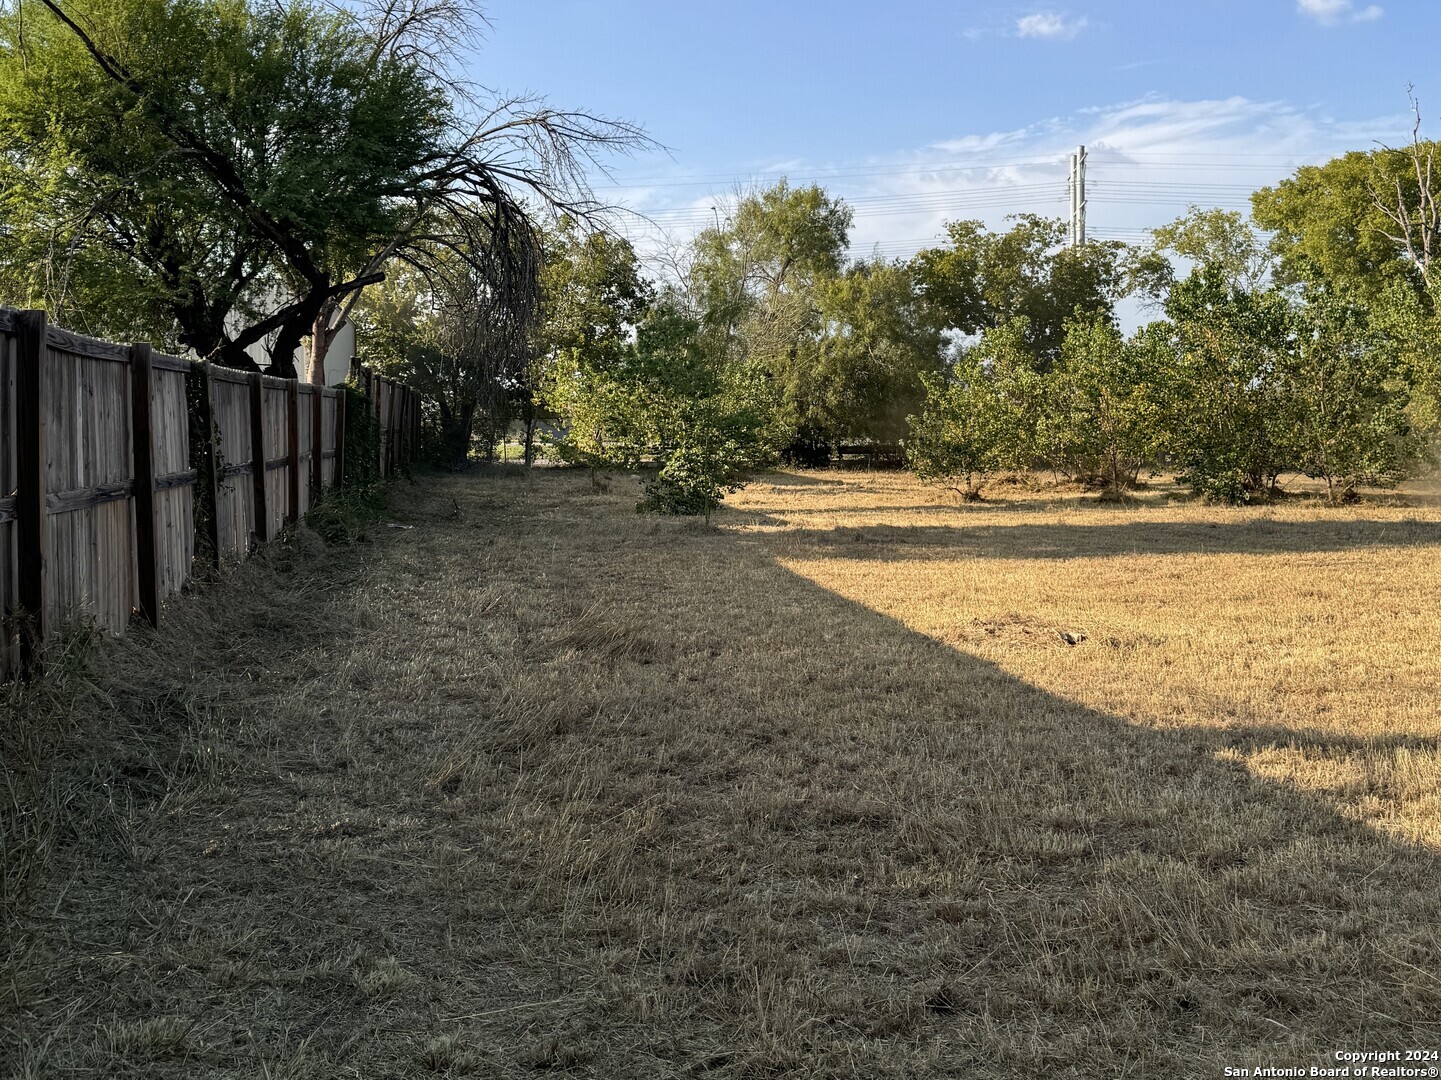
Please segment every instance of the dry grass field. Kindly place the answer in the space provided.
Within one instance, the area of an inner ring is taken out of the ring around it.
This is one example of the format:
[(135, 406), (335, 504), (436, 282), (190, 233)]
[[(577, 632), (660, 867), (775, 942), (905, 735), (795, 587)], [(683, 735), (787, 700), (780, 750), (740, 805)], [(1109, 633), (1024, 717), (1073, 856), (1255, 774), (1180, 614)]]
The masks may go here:
[(1420, 496), (1331, 510), (1307, 500), (1239, 510), (1198, 506), (1161, 487), (1130, 506), (1100, 505), (1074, 494), (1016, 492), (964, 508), (898, 474), (772, 474), (735, 497), (713, 526), (636, 516), (631, 480), (596, 496), (583, 475), (513, 470), (429, 480), (396, 496), (394, 522), (351, 547), (324, 549), (306, 533), (172, 608), (161, 635), (137, 631), (6, 701), (5, 962), (0, 978), (0, 1074), (24, 1077), (524, 1077), (1221, 1077), (1226, 1066), (1317, 1065), (1337, 1050), (1441, 1049), (1441, 507)]

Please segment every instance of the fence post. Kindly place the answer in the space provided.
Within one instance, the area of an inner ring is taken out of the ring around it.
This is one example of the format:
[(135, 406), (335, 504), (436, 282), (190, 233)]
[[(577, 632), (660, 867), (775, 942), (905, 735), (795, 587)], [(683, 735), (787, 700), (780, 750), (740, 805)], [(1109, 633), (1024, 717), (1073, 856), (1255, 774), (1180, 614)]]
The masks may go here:
[(129, 359), (131, 390), (131, 417), (137, 601), (138, 613), (153, 627), (158, 626), (159, 593), (158, 589), (155, 510), (155, 484), (152, 421), (152, 366), (151, 345), (142, 343), (129, 346)]
[(248, 380), (250, 403), (252, 478), (254, 506), (253, 511), (252, 532), (257, 542), (269, 541), (269, 518), (266, 480), (267, 476), (264, 433), (264, 388), (262, 375), (259, 371), (250, 373)]
[(377, 422), (378, 434), (378, 468), (379, 476), (383, 479), (388, 475), (387, 434), (385, 426), (385, 415), (382, 405), (382, 398), (386, 392), (386, 378), (372, 374), (372, 384), (374, 388), (374, 408)]
[(310, 498), (312, 507), (323, 499), (323, 453), (324, 387), (323, 383), (314, 385), (311, 394), (311, 422), (312, 432), (311, 445)]
[(288, 452), (287, 456), (288, 502), (286, 521), (291, 524), (298, 522), (300, 499), (299, 451), (299, 379), (288, 380), (287, 391), (287, 432)]
[(387, 431), (386, 435), (387, 461), (390, 472), (394, 473), (399, 463), (399, 404), (403, 398), (403, 389), (399, 383), (391, 382), (387, 405)]
[(22, 672), (38, 674), (41, 670), (40, 655), (45, 629), (46, 566), (45, 561), (47, 460), (42, 360), (46, 342), (47, 321), (45, 311), (21, 311), (15, 316), (16, 362), (16, 483), (18, 602), (24, 616), (20, 629), (20, 659)]
[(403, 454), (406, 464), (413, 464), (413, 456), (411, 442), (411, 414), (413, 394), (408, 385), (405, 389), (401, 431), (401, 443), (403, 447)]
[(203, 395), (201, 422), (205, 425), (205, 437), (208, 450), (199, 482), (206, 490), (209, 502), (209, 513), (206, 527), (211, 550), (211, 562), (217, 570), (221, 564), (220, 527), (219, 523), (220, 501), (220, 450), (217, 437), (218, 431), (215, 416), (215, 385), (212, 378), (212, 362), (207, 358), (202, 365)]

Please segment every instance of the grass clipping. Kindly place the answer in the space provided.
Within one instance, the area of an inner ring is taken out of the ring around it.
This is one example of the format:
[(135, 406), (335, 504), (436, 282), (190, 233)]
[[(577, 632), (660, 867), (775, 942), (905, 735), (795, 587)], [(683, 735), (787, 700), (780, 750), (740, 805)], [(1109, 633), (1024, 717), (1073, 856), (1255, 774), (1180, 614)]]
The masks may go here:
[(1232, 511), (1151, 495), (1121, 507), (1020, 490), (982, 508), (947, 506), (903, 476), (781, 473), (746, 489), (711, 527), (633, 515), (634, 490), (595, 494), (575, 473), (504, 470), (437, 480), (406, 494), (375, 542), (322, 553), (300, 540), (169, 609), (161, 633), (134, 632), (11, 701), (36, 755), (52, 759), (45, 816), (6, 835), (36, 863), (7, 912), (3, 1072), (24, 1076), (533, 1076), (539, 1071), (594, 1077), (1220, 1075), (1225, 1067), (1334, 1065), (1334, 1051), (1434, 1046), (1441, 1012), (1437, 717), (1429, 686), (1441, 657), (1435, 604), (1441, 514), (1420, 503), (1327, 509), (1306, 503)]

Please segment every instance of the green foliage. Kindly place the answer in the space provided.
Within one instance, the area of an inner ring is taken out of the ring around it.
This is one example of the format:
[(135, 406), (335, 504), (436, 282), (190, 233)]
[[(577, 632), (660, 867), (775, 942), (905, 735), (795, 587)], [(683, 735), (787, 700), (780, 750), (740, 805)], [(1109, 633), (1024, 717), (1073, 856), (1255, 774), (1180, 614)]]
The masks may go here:
[[(1401, 284), (1417, 290), (1422, 288), (1421, 274), (1390, 235), (1398, 230), (1377, 205), (1378, 191), (1388, 198), (1397, 192), (1414, 207), (1420, 190), (1409, 152), (1384, 148), (1370, 151), (1352, 151), (1319, 166), (1304, 166), (1273, 188), (1262, 188), (1251, 197), (1255, 223), (1272, 234), (1271, 247), (1278, 260), (1278, 276), (1283, 283), (1329, 283), (1368, 303), (1379, 299), (1392, 285)], [(1422, 153), (1436, 144), (1421, 144)]]
[[(1254, 290), (1264, 285), (1270, 274), (1273, 260), (1270, 252), (1256, 232), (1239, 212), (1216, 209), (1202, 209), (1192, 206), (1186, 214), (1167, 225), (1153, 230), (1153, 250), (1159, 253), (1174, 253), (1192, 264), (1214, 268), (1225, 282), (1246, 290)], [(1151, 291), (1159, 293), (1170, 285), (1173, 274), (1167, 273), (1160, 289), (1153, 286)]]
[(850, 386), (846, 376), (856, 352), (826, 354), (834, 328), (824, 305), (841, 272), (853, 213), (818, 187), (792, 188), (784, 181), (766, 191), (743, 198), (722, 227), (704, 231), (696, 239), (691, 282), (704, 351), (728, 364), (756, 364), (773, 382), (779, 402), (779, 423), (788, 430), (792, 457), (800, 460), (828, 458), (830, 445), (844, 434), (850, 408), (861, 388)]
[(1134, 484), (1143, 465), (1155, 461), (1163, 440), (1160, 421), (1163, 407), (1161, 393), (1168, 354), (1154, 330), (1143, 330), (1128, 341), (1101, 315), (1071, 322), (1057, 364), (1046, 380), (1046, 404), (1037, 441), (1044, 457), (1072, 477), (1101, 485), (1113, 492)]
[(918, 287), (925, 299), (924, 316), (934, 331), (956, 330), (970, 335), (1020, 319), (1026, 320), (1026, 346), (1042, 370), (1058, 357), (1068, 322), (1079, 313), (1110, 315), (1117, 299), (1128, 291), (1134, 276), (1129, 272), (1126, 245), (1107, 240), (1074, 247), (1063, 246), (1067, 229), (1062, 221), (1025, 213), (1006, 233), (990, 233), (979, 220), (948, 223), (949, 246), (921, 251), (911, 263)]
[(560, 459), (597, 469), (635, 469), (648, 459), (660, 466), (638, 509), (669, 513), (710, 515), (727, 492), (739, 489), (745, 472), (770, 460), (779, 441), (774, 387), (757, 366), (742, 360), (729, 361), (708, 352), (700, 321), (683, 310), (679, 296), (667, 292), (651, 303), (634, 331), (634, 341), (622, 349), (599, 353), (602, 362), (588, 363), (578, 347), (568, 354), (573, 363), (555, 373), (548, 384), (549, 400), (568, 427), (554, 445)]
[(375, 412), (375, 402), (354, 385), (348, 382), (341, 387), (345, 395), (344, 458), (343, 488), (363, 493), (375, 490), (382, 482), (379, 459), (381, 432), (379, 419)]
[[(263, 331), (235, 336), (236, 322), (256, 324), (262, 313), (254, 304), (265, 292), (321, 288), (335, 272), (393, 233), (409, 209), (404, 195), (432, 160), (449, 118), (445, 95), (414, 62), (378, 54), (375, 40), (347, 13), (298, 2), (277, 6), (224, 0), (78, 0), (65, 8), (121, 72), (111, 78), (75, 34), (41, 5), (14, 5), (0, 23), (0, 139), (8, 149), (0, 168), (0, 279), (13, 294), (45, 305), (58, 320), (121, 339), (137, 336), (235, 360)], [(299, 312), (288, 326), (296, 342), (309, 316)]]
[[(585, 233), (565, 221), (548, 243), (548, 260), (541, 274), (543, 314), (537, 329), (538, 394), (547, 409), (562, 419), (566, 434), (553, 445), (561, 460), (594, 468), (636, 468), (653, 438), (648, 419), (650, 371), (685, 383), (694, 376), (694, 324), (681, 321), (671, 308), (651, 316), (653, 288), (642, 276), (634, 249), (626, 240), (599, 233)], [(650, 318), (652, 325), (642, 335), (641, 326)]]
[(911, 434), (906, 447), (909, 465), (922, 481), (950, 487), (968, 501), (980, 499), (985, 482), (996, 472), (1029, 467), (1036, 455), (1036, 434), (1043, 404), (1044, 379), (1035, 369), (1029, 350), (1029, 328), (1022, 318), (985, 332), (977, 346), (963, 353), (948, 372), (922, 376), (926, 394), (920, 415), (909, 418)]
[(654, 479), (645, 483), (645, 496), (637, 506), (638, 511), (687, 516), (704, 516), (707, 522), (726, 494), (741, 489), (743, 472), (737, 465), (747, 456), (747, 445), (728, 434), (725, 423), (717, 424), (691, 418), (681, 430), (680, 441), (666, 450), (663, 462)]
[(810, 402), (809, 424), (832, 442), (848, 439), (885, 443), (899, 443), (907, 433), (906, 417), (917, 408), (924, 393), (922, 375), (940, 370), (942, 337), (920, 317), (922, 300), (913, 274), (904, 263), (877, 260), (857, 262), (846, 273), (823, 282), (818, 290), (818, 304), (825, 327), (804, 390), (794, 397)]
[(1168, 336), (1172, 352), (1166, 385), (1165, 425), (1168, 451), (1182, 469), (1182, 478), (1204, 497), (1237, 504), (1270, 495), (1281, 472), (1287, 468), (1288, 435), (1276, 370), (1289, 328), (1289, 310), (1284, 295), (1272, 290), (1251, 291), (1229, 281), (1223, 268), (1213, 264), (1200, 267), (1173, 287), (1165, 307), (1171, 328), (1154, 332)]
[(1329, 294), (1313, 292), (1294, 313), (1295, 333), (1279, 375), (1294, 466), (1307, 475), (1325, 481), (1330, 502), (1340, 502), (1352, 497), (1360, 483), (1389, 488), (1414, 472), (1424, 444), (1417, 434), (1408, 411), (1410, 392), (1384, 339), (1371, 325), (1365, 310)]
[(629, 241), (599, 230), (582, 231), (571, 219), (564, 219), (544, 243), (545, 261), (540, 276), (543, 316), (536, 328), (534, 351), (547, 367), (559, 366), (563, 370), (580, 366), (609, 371), (623, 360), (636, 327), (642, 321), (653, 299), (653, 286), (643, 277), (635, 251)]

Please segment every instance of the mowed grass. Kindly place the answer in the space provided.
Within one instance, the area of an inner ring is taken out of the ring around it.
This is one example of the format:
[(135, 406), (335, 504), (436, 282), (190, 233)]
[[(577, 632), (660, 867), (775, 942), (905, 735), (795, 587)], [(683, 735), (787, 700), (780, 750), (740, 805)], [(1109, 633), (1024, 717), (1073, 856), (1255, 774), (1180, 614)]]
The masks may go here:
[(1042, 491), (963, 508), (897, 474), (772, 474), (734, 498), (712, 527), (637, 516), (629, 480), (598, 496), (582, 474), (509, 469), (430, 480), (399, 495), (392, 528), (328, 552), (302, 537), (173, 609), (160, 636), (137, 631), (41, 690), (11, 692), (11, 744), (53, 767), (46, 784), (12, 785), (6, 842), (41, 868), (23, 884), (9, 884), (1, 1073), (25, 1076), (303, 1076), (886, 1077), (1220, 1076), (1225, 1065), (1312, 1065), (1337, 1051), (1441, 1047), (1441, 713), (1432, 691), (1441, 663), (1441, 510), (1424, 498), (1329, 509), (1306, 501), (1242, 510), (1202, 507), (1158, 491), (1124, 508)]

